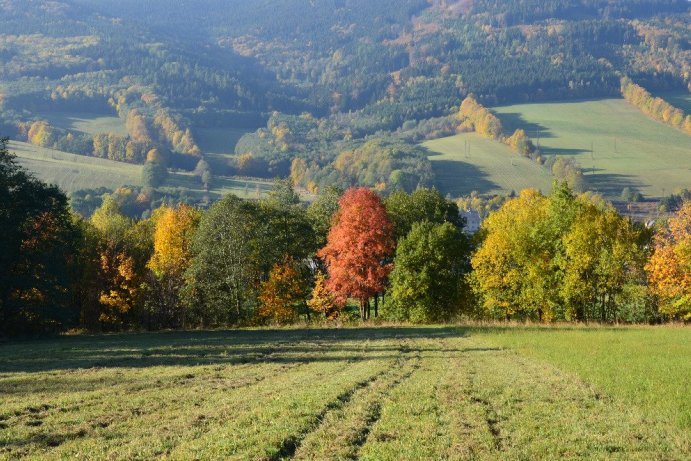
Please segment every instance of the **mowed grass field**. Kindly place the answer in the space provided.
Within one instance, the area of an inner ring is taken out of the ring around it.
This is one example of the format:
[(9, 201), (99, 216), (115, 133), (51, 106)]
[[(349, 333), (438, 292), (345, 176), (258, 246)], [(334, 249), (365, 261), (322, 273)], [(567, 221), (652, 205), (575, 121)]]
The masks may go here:
[(609, 99), (592, 101), (513, 105), (493, 108), (502, 121), (507, 132), (520, 127), (525, 129), (534, 141), (539, 140), (541, 150), (546, 154), (564, 155), (575, 159), (585, 172), (589, 188), (612, 198), (620, 195), (622, 189), (627, 186), (639, 191), (648, 197), (659, 197), (668, 195), (676, 189), (691, 187), (691, 137), (680, 131), (650, 119), (623, 99)]
[[(231, 460), (330, 459), (394, 460), (407, 459), (510, 459), (567, 459), (682, 460), (691, 457), (691, 428), (685, 418), (691, 350), (691, 330), (683, 328), (560, 329), (431, 327), (210, 331), (68, 337), (0, 345), (0, 459), (227, 459)], [(610, 385), (607, 377), (618, 374), (626, 386)], [(635, 389), (638, 399), (624, 389)]]
[(621, 397), (632, 405), (645, 409), (650, 418), (660, 417), (690, 431), (691, 429), (691, 400), (689, 396), (691, 381), (691, 329), (682, 327), (654, 328), (607, 328), (603, 327), (585, 328), (538, 328), (492, 328), (474, 331), (477, 337), (504, 348), (508, 348), (530, 357), (546, 361), (560, 368), (577, 374), (603, 392)]
[(9, 151), (16, 154), (20, 164), (35, 174), (40, 179), (48, 183), (57, 185), (64, 191), (68, 193), (81, 189), (104, 187), (114, 189), (124, 185), (140, 185), (142, 166), (67, 153), (60, 151), (44, 148), (21, 142), (11, 141), (9, 145)]
[(537, 188), (548, 194), (551, 188), (551, 175), (543, 168), (532, 160), (520, 156), (501, 143), (483, 138), (475, 133), (464, 133), (458, 135), (425, 142), (423, 146), (428, 149), (436, 177), (436, 186), (442, 193), (457, 197), (468, 195), (473, 191), (490, 194), (504, 194), (528, 188)]

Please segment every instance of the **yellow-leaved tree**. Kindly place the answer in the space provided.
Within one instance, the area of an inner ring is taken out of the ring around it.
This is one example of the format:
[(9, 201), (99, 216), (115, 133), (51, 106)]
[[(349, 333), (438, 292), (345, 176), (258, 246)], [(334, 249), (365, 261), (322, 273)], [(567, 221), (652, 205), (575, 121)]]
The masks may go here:
[(184, 322), (184, 315), (181, 311), (180, 290), (184, 283), (184, 275), (189, 265), (191, 258), (191, 248), (192, 239), (198, 227), (202, 214), (194, 208), (183, 204), (175, 208), (164, 206), (160, 208), (154, 213), (153, 220), (155, 224), (153, 247), (154, 251), (152, 256), (147, 265), (152, 273), (148, 286), (150, 293), (147, 309), (155, 322), (160, 326), (171, 327), (181, 326)]
[(685, 202), (675, 216), (669, 219), (668, 224), (657, 231), (654, 240), (654, 251), (645, 268), (648, 275), (650, 290), (660, 301), (659, 312), (670, 318), (675, 319), (691, 320), (691, 202)]
[(472, 258), (473, 275), (472, 282), (484, 308), (488, 313), (508, 318), (518, 314), (522, 316), (533, 316), (543, 319), (551, 318), (553, 305), (550, 285), (551, 259), (547, 237), (541, 230), (548, 221), (549, 203), (546, 197), (536, 190), (529, 189), (521, 192), (519, 197), (509, 201), (483, 223), (484, 241)]
[(344, 306), (335, 302), (334, 296), (330, 290), (326, 287), (326, 277), (322, 271), (318, 271), (315, 277), (315, 282), (311, 297), (307, 302), (308, 307), (313, 311), (324, 315), (329, 321), (338, 318)]
[(559, 267), (563, 274), (563, 282), (561, 293), (564, 303), (564, 316), (566, 320), (577, 320), (584, 321), (593, 320), (606, 321), (619, 318), (620, 301), (626, 292), (642, 284), (643, 280), (644, 251), (638, 244), (640, 234), (630, 220), (620, 215), (610, 206), (599, 206), (588, 198), (581, 197), (578, 215), (570, 228), (563, 237), (563, 254), (559, 259)]

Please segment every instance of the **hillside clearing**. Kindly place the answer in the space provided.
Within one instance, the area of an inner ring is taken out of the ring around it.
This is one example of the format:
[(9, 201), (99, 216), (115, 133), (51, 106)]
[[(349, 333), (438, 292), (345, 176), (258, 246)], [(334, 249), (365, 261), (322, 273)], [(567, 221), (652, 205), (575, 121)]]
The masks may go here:
[(467, 195), (474, 191), (490, 194), (517, 192), (526, 188), (537, 188), (546, 193), (551, 189), (551, 175), (538, 164), (513, 152), (506, 146), (498, 142), (486, 139), (474, 133), (465, 133), (454, 136), (425, 142), (423, 146), (429, 150), (437, 186), (442, 193), (457, 197)]
[[(77, 155), (51, 149), (43, 148), (26, 143), (11, 141), (8, 149), (17, 155), (19, 163), (45, 182), (59, 186), (67, 194), (83, 189), (93, 189), (103, 187), (113, 190), (126, 185), (140, 186), (142, 166), (92, 157)], [(171, 172), (166, 182), (161, 188), (162, 192), (182, 189), (190, 196), (198, 199), (208, 195), (211, 200), (217, 200), (230, 193), (242, 198), (255, 199), (265, 197), (272, 187), (272, 181), (247, 178), (215, 177), (210, 191), (205, 191), (198, 177), (189, 172)], [(302, 199), (308, 201), (315, 197), (301, 190)]]
[(111, 133), (120, 136), (127, 136), (127, 131), (124, 121), (117, 116), (99, 113), (79, 112), (68, 112), (52, 111), (50, 112), (41, 112), (36, 115), (46, 120), (53, 126), (73, 131), (77, 131), (91, 135)]
[[(425, 327), (304, 330), (189, 332), (72, 337), (0, 346), (0, 394), (4, 396), (0, 419), (0, 458), (63, 459), (87, 453), (96, 458), (121, 459), (374, 459), (554, 459), (560, 457), (598, 459), (687, 459), (691, 452), (688, 428), (668, 421), (666, 411), (652, 415), (615, 392), (607, 393), (578, 373), (555, 366), (548, 361), (495, 345), (502, 331)], [(669, 361), (670, 354), (657, 357), (656, 348), (673, 343), (689, 343), (689, 329), (641, 329), (641, 360), (677, 363), (689, 354)], [(622, 374), (629, 374), (620, 348), (612, 352), (622, 359), (615, 366)], [(571, 352), (597, 368), (585, 351), (577, 348)], [(663, 367), (652, 367), (647, 379), (656, 382)], [(626, 331), (619, 329), (603, 332), (613, 341)], [(529, 332), (531, 336), (563, 334), (543, 329)], [(684, 388), (668, 397), (677, 402), (684, 398)]]
[[(198, 176), (188, 172), (175, 172), (170, 174), (161, 190), (174, 189), (182, 189), (191, 196), (197, 198), (207, 196), (212, 200), (218, 200), (228, 194), (233, 194), (242, 199), (260, 199), (266, 197), (273, 187), (273, 181), (265, 179), (235, 177), (217, 176), (213, 178), (212, 186), (209, 191), (205, 191)], [(297, 190), (302, 200), (306, 201), (310, 201), (314, 199), (314, 195), (310, 194), (303, 190)]]
[(623, 99), (608, 99), (592, 101), (513, 105), (493, 108), (502, 121), (507, 132), (519, 127), (525, 129), (546, 155), (563, 155), (575, 159), (584, 170), (589, 188), (612, 198), (619, 196), (623, 188), (628, 186), (650, 197), (659, 197), (670, 194), (676, 189), (691, 186), (691, 137), (679, 131), (650, 119)]
[(111, 189), (115, 189), (124, 185), (141, 185), (141, 166), (103, 159), (72, 154), (50, 149), (43, 148), (26, 143), (11, 141), (9, 145), (9, 151), (16, 154), (20, 164), (32, 172), (40, 179), (48, 183), (57, 185), (64, 191), (68, 193), (81, 189), (105, 187)]
[(193, 133), (198, 144), (204, 154), (228, 155), (230, 156), (234, 155), (236, 144), (242, 136), (253, 130), (241, 128), (195, 128)]

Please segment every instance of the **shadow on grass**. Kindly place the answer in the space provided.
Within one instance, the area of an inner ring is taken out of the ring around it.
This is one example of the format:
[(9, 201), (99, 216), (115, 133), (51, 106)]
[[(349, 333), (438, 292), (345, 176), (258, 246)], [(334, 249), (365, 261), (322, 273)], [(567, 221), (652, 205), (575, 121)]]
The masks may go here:
[(620, 196), (624, 188), (628, 187), (634, 190), (638, 190), (645, 185), (637, 178), (631, 175), (599, 173), (596, 167), (593, 173), (593, 168), (584, 168), (585, 178), (589, 189), (606, 196)]
[(507, 133), (512, 133), (517, 129), (523, 129), (526, 133), (534, 142), (538, 139), (546, 139), (554, 137), (549, 128), (541, 124), (527, 121), (521, 113), (502, 113), (497, 114), (501, 121)]
[[(443, 343), (431, 348), (408, 347), (404, 344), (407, 339), (429, 339), (465, 336), (465, 330), (454, 327), (403, 327), (395, 328), (272, 330), (194, 331), (63, 337), (50, 340), (28, 341), (0, 346), (0, 373), (33, 372), (95, 368), (174, 366), (223, 365), (263, 362), (272, 363), (300, 363), (336, 361), (349, 362), (373, 359), (388, 359), (412, 352), (447, 353), (466, 351), (445, 349)], [(400, 345), (390, 341), (401, 341)]]
[(431, 162), (439, 189), (444, 194), (450, 194), (453, 196), (462, 196), (467, 195), (474, 191), (484, 193), (499, 188), (496, 184), (489, 179), (487, 174), (474, 165), (463, 161), (441, 160)]
[(590, 152), (590, 149), (565, 148), (553, 148), (542, 146), (540, 146), (540, 152), (544, 155), (548, 156), (550, 155), (567, 156), (571, 156), (578, 155)]

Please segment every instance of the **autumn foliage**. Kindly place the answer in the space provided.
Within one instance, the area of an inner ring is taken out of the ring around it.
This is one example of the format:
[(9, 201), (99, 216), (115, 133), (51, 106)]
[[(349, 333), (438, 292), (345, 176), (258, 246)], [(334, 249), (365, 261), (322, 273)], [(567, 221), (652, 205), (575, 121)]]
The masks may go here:
[(344, 304), (350, 296), (360, 302), (361, 316), (365, 317), (365, 305), (373, 296), (384, 291), (386, 287), (387, 278), (392, 269), (390, 260), (395, 248), (393, 237), (393, 226), (387, 215), (383, 202), (373, 191), (363, 188), (355, 188), (347, 191), (339, 201), (340, 209), (327, 238), (327, 245), (317, 253), (324, 260), (328, 270), (329, 278), (326, 286), (334, 293), (336, 302)]
[(672, 318), (680, 318), (686, 320), (691, 320), (691, 202), (686, 202), (677, 213), (656, 235), (655, 240), (654, 251), (646, 267), (647, 272), (652, 292), (658, 296), (661, 302), (660, 312)]
[(683, 110), (675, 107), (659, 97), (655, 97), (649, 93), (646, 89), (636, 84), (628, 78), (623, 78), (621, 82), (621, 92), (625, 99), (650, 117), (686, 133), (691, 135), (691, 115), (686, 115)]
[(199, 211), (187, 205), (181, 205), (176, 208), (164, 207), (159, 209), (154, 232), (154, 254), (147, 265), (157, 277), (170, 276), (180, 278), (188, 266), (191, 257), (190, 250), (191, 241), (198, 225), (201, 215)]
[(503, 128), (500, 120), (491, 111), (480, 104), (473, 95), (469, 95), (462, 103), (457, 116), (461, 124), (459, 128), (462, 131), (474, 131), (484, 137), (495, 140), (499, 140), (502, 138)]
[(323, 272), (318, 271), (315, 277), (315, 282), (311, 297), (307, 302), (308, 307), (313, 311), (324, 315), (327, 319), (332, 320), (337, 319), (342, 310), (343, 306), (336, 303), (333, 295), (327, 287), (327, 280)]
[(296, 262), (287, 257), (283, 262), (275, 265), (270, 271), (268, 280), (261, 283), (261, 291), (259, 297), (261, 305), (258, 312), (261, 318), (278, 323), (289, 323), (295, 320), (298, 316), (301, 306), (305, 304), (305, 300), (307, 293), (305, 279), (302, 275)]

